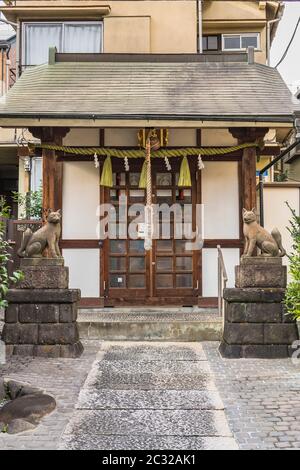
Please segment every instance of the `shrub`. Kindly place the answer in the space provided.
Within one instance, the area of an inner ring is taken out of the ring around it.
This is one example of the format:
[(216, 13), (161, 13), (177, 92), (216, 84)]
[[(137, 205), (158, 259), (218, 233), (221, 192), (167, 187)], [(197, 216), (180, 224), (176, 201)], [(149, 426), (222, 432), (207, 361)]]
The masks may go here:
[(293, 242), (292, 247), (292, 253), (288, 256), (290, 261), (290, 272), (292, 279), (288, 286), (286, 291), (285, 302), (286, 307), (288, 312), (294, 316), (295, 318), (300, 319), (300, 216), (297, 216), (296, 211), (290, 207), (287, 201), (286, 203), (290, 210), (292, 215), (288, 229), (292, 237)]
[(3, 308), (7, 306), (7, 302), (5, 298), (9, 288), (10, 283), (15, 283), (23, 278), (23, 274), (19, 271), (14, 272), (12, 276), (9, 276), (7, 266), (9, 262), (12, 262), (10, 253), (9, 248), (9, 243), (5, 239), (5, 226), (6, 228), (5, 219), (9, 219), (10, 210), (6, 203), (5, 198), (0, 197), (0, 308)]

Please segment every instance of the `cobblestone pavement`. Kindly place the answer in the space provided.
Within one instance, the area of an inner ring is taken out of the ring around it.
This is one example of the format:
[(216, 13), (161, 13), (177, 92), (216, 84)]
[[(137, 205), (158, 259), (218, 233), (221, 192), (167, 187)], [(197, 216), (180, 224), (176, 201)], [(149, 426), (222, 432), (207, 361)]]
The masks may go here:
[(202, 343), (205, 352), (215, 376), (215, 382), (224, 404), (229, 425), (241, 449), (300, 449), (300, 359), (298, 365), (294, 365), (291, 359), (273, 360), (244, 359), (234, 360), (224, 359), (219, 356), (217, 343)]
[[(234, 360), (222, 359), (218, 352), (218, 343), (159, 343), (158, 347), (153, 343), (102, 343), (90, 341), (85, 343), (85, 354), (79, 359), (12, 359), (4, 366), (0, 366), (0, 375), (29, 383), (42, 388), (57, 399), (57, 410), (43, 420), (37, 429), (16, 436), (0, 435), (0, 449), (107, 448), (168, 448), (235, 448), (248, 449), (300, 449), (300, 365), (293, 365), (292, 360)], [(139, 430), (139, 436), (135, 435), (134, 426)]]
[(29, 383), (33, 386), (38, 387), (44, 390), (55, 398), (57, 403), (57, 409), (51, 414), (43, 419), (41, 423), (35, 430), (16, 435), (0, 434), (0, 450), (24, 450), (31, 449), (52, 450), (57, 448), (59, 444), (61, 436), (74, 411), (75, 406), (80, 390), (84, 383), (94, 360), (99, 349), (99, 342), (88, 342), (84, 343), (85, 350), (81, 358), (75, 360), (69, 359), (17, 358), (13, 358), (4, 366), (0, 364), (0, 376), (7, 377), (23, 382)]

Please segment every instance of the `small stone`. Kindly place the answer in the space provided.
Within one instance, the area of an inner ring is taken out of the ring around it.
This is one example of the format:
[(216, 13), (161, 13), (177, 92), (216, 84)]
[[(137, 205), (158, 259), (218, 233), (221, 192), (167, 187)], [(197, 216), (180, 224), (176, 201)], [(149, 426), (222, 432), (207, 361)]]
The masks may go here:
[(7, 433), (10, 434), (16, 434), (27, 431), (32, 430), (36, 428), (36, 425), (33, 424), (28, 421), (21, 419), (16, 419), (12, 421), (11, 421), (8, 426), (7, 429)]
[(21, 396), (37, 394), (41, 394), (43, 390), (30, 386), (29, 384), (25, 384), (17, 381), (11, 380), (7, 381), (7, 386), (9, 393), (10, 398), (13, 400)]

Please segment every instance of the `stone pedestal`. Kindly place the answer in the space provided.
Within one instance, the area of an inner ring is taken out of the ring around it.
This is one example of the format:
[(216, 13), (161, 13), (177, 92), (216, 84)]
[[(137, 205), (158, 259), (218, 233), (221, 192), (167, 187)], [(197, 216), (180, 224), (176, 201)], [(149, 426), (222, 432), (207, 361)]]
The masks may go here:
[(224, 357), (233, 358), (280, 358), (289, 357), (293, 351), (291, 347), (294, 341), (299, 340), (298, 328), (295, 320), (286, 314), (283, 302), (286, 284), (286, 267), (282, 265), (282, 258), (252, 257), (254, 258), (242, 258), (241, 265), (236, 267), (236, 288), (224, 289), (225, 311), (225, 320), (223, 338), (220, 347), (220, 352)]
[(3, 331), (2, 338), (6, 345), (8, 354), (25, 356), (58, 357), (74, 358), (80, 356), (84, 350), (79, 338), (77, 320), (77, 304), (80, 299), (80, 291), (68, 289), (68, 268), (64, 266), (64, 259), (56, 259), (38, 258), (36, 259), (22, 259), (20, 268), (24, 274), (24, 280), (20, 282), (16, 289), (10, 289), (7, 298), (9, 305), (5, 313), (5, 325)]

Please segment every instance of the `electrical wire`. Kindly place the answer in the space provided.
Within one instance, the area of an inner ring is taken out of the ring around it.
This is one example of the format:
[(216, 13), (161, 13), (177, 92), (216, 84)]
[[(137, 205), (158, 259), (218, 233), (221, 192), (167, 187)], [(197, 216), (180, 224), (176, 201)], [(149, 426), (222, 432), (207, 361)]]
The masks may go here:
[(276, 68), (282, 63), (286, 56), (293, 41), (295, 37), (300, 21), (300, 17), (299, 17), (296, 25), (292, 36), (284, 53), (280, 60), (275, 67)]

